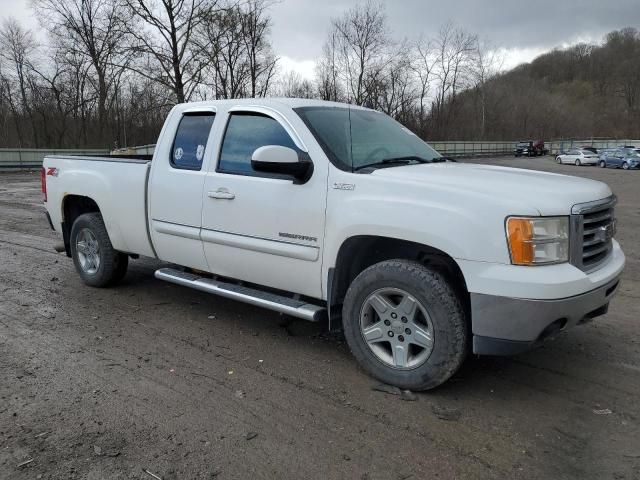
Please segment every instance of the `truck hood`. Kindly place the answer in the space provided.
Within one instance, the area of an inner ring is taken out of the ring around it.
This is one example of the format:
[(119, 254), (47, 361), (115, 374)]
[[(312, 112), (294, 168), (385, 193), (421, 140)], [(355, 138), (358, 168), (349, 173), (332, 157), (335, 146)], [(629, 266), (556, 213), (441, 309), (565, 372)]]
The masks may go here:
[(493, 200), (499, 199), (501, 203), (513, 203), (514, 214), (519, 214), (518, 208), (525, 206), (537, 210), (540, 215), (569, 215), (572, 205), (606, 198), (612, 194), (610, 188), (602, 182), (565, 175), (515, 168), (474, 164), (446, 162), (429, 164), (414, 165), (377, 169), (371, 174), (401, 183), (419, 184), (438, 189), (444, 189), (466, 195), (489, 198)]

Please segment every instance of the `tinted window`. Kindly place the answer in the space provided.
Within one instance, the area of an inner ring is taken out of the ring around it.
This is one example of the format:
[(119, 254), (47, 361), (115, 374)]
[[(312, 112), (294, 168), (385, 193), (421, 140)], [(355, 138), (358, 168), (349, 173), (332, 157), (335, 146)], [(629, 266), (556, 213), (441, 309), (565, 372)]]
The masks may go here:
[(251, 165), (251, 158), (256, 149), (263, 146), (274, 145), (288, 147), (298, 151), (296, 145), (283, 127), (275, 119), (259, 114), (243, 114), (234, 114), (230, 117), (225, 134), (219, 160), (218, 171), (248, 175), (265, 175), (254, 171)]
[(201, 113), (195, 114), (184, 115), (179, 124), (172, 149), (170, 162), (173, 167), (181, 169), (196, 170), (201, 170), (203, 160), (206, 146), (209, 135), (214, 119), (214, 113)]
[(349, 109), (337, 107), (309, 107), (296, 109), (296, 111), (310, 129), (326, 154), (335, 165), (344, 170), (352, 171), (351, 144), (350, 121)]

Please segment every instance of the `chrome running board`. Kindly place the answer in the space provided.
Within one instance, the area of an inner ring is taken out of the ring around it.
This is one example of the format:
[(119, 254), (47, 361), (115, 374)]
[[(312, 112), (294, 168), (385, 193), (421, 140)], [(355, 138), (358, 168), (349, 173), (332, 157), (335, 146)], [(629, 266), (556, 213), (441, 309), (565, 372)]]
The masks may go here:
[(291, 298), (245, 286), (221, 281), (170, 268), (161, 268), (155, 272), (155, 278), (220, 296), (286, 314), (309, 321), (316, 322), (326, 319), (327, 311), (325, 307), (308, 303), (304, 301)]

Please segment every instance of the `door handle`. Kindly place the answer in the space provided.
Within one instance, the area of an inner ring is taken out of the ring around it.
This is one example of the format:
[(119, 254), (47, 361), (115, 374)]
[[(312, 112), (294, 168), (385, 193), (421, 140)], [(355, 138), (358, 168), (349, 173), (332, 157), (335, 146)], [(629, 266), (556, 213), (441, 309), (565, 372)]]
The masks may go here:
[(230, 192), (225, 188), (220, 188), (216, 190), (208, 192), (208, 196), (209, 198), (218, 199), (224, 199), (231, 200), (235, 198), (235, 194), (231, 192)]

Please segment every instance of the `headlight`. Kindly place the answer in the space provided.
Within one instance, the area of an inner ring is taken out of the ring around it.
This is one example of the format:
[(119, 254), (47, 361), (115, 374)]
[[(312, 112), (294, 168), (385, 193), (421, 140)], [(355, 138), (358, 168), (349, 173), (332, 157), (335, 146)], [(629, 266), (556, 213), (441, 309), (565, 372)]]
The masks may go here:
[(509, 217), (506, 222), (507, 238), (512, 264), (517, 265), (540, 265), (567, 262), (569, 257), (569, 217)]

